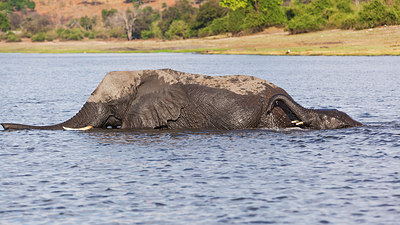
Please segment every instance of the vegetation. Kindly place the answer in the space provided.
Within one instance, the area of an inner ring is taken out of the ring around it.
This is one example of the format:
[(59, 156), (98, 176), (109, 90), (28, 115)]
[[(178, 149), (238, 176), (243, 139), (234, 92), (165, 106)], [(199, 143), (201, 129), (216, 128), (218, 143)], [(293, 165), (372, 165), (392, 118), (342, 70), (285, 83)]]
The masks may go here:
[(26, 9), (34, 9), (35, 7), (36, 6), (34, 1), (26, 0), (3, 0), (1, 1), (0, 2), (0, 11), (4, 11), (3, 10), (8, 12), (19, 11)]
[(150, 7), (142, 7), (143, 1), (139, 0), (132, 0), (132, 7), (125, 10), (107, 9), (102, 10), (101, 17), (95, 16), (91, 17), (85, 16), (58, 22), (54, 21), (47, 15), (41, 15), (32, 10), (35, 8), (34, 2), (29, 0), (1, 0), (0, 5), (0, 30), (2, 39), (9, 40), (7, 32), (12, 29), (14, 36), (10, 37), (10, 42), (23, 38), (29, 38), (36, 42), (51, 41), (56, 39), (65, 40), (102, 39), (106, 40), (111, 38), (132, 40), (137, 39), (186, 39), (194, 37), (203, 37), (227, 33), (237, 36), (259, 32), (270, 27), (277, 27), (284, 28), (291, 34), (297, 34), (336, 28), (343, 29), (364, 29), (387, 25), (395, 25), (400, 24), (400, 0), (302, 0), (213, 0), (205, 1), (197, 8), (192, 6), (188, 0), (180, 0), (175, 6), (164, 7), (159, 11), (154, 10)]

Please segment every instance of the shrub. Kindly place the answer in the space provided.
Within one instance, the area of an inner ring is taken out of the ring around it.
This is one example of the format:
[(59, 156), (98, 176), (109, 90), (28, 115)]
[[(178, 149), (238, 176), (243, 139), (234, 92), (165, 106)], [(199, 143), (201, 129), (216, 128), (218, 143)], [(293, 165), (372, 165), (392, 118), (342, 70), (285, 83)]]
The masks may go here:
[(143, 30), (141, 33), (141, 38), (145, 40), (150, 39), (154, 37), (154, 33), (150, 30)]
[(223, 33), (226, 33), (228, 29), (227, 28), (227, 17), (221, 17), (223, 18), (214, 19), (209, 27), (211, 32), (211, 35), (215, 35)]
[(8, 32), (7, 35), (7, 40), (5, 41), (10, 42), (21, 42), (21, 38), (16, 35), (16, 34), (12, 32)]
[(94, 16), (91, 18), (87, 17), (89, 16), (84, 16), (79, 19), (79, 25), (83, 28), (87, 30), (92, 30), (95, 25), (96, 25), (97, 17), (98, 16)]
[(84, 34), (83, 33), (79, 28), (67, 29), (62, 28), (58, 28), (56, 31), (59, 38), (63, 40), (81, 40), (84, 38)]
[(263, 30), (265, 26), (264, 16), (262, 14), (258, 13), (248, 13), (245, 18), (244, 22), (240, 28), (240, 30), (244, 30), (247, 33), (252, 33), (259, 32)]
[(88, 36), (89, 39), (95, 39), (95, 33), (94, 32), (90, 32)]
[(0, 31), (6, 32), (6, 31), (10, 30), (11, 26), (10, 28), (10, 23), (8, 19), (4, 14), (0, 12)]
[(0, 41), (3, 40), (7, 40), (7, 34), (2, 32), (0, 32)]
[(227, 16), (227, 21), (226, 25), (227, 31), (232, 33), (233, 35), (238, 34), (241, 30), (242, 32), (242, 27), (243, 21), (244, 21), (246, 16), (245, 11), (244, 9), (239, 9), (235, 11), (230, 11)]
[(119, 27), (113, 27), (108, 31), (108, 35), (113, 38), (124, 39), (126, 39), (126, 33), (124, 29), (125, 28)]
[(212, 35), (212, 32), (210, 26), (203, 28), (201, 28), (198, 32), (198, 37), (204, 37)]
[(387, 20), (386, 21), (386, 16), (388, 16), (388, 8), (379, 0), (375, 0), (368, 3), (364, 4), (358, 14), (358, 20), (357, 29), (374, 28), (372, 27), (380, 26), (386, 24)]
[(27, 15), (21, 25), (26, 34), (30, 34), (30, 36), (37, 33), (44, 32), (48, 31), (51, 27), (52, 26), (52, 22), (48, 16), (35, 13), (32, 13)]
[(325, 25), (325, 21), (321, 18), (317, 16), (313, 16), (308, 14), (303, 14), (305, 15), (297, 16), (290, 21), (289, 22), (287, 26), (287, 30), (292, 34), (306, 33), (309, 32), (322, 30), (324, 25)]
[[(267, 27), (284, 24), (286, 21), (286, 17), (285, 13), (282, 9), (281, 7), (282, 3), (282, 0), (271, 0), (267, 1), (260, 1), (259, 3), (259, 7), (262, 13), (256, 13), (261, 15), (257, 16), (261, 19), (263, 26), (263, 27)], [(251, 14), (255, 14), (251, 12), (250, 12)]]
[(46, 34), (42, 32), (43, 33), (38, 33), (32, 36), (31, 39), (33, 42), (44, 42), (46, 38)]
[(45, 36), (46, 41), (52, 41), (57, 38), (55, 37), (57, 36), (55, 32), (53, 31), (49, 31), (51, 32), (46, 33), (46, 38)]
[(96, 38), (99, 39), (107, 40), (109, 37), (104, 31), (96, 31), (95, 34), (96, 34)]
[(173, 21), (168, 30), (166, 33), (167, 38), (171, 39), (175, 39), (186, 38), (190, 36), (190, 29), (188, 25), (185, 21), (181, 20), (176, 20), (174, 21)]

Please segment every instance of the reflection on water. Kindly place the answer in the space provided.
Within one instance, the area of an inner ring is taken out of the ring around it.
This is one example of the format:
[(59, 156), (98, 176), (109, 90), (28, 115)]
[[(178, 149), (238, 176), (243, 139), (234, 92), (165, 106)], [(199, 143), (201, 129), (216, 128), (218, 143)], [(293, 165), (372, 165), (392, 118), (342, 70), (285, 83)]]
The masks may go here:
[(225, 131), (198, 130), (160, 131), (91, 130), (87, 132), (75, 131), (0, 131), (0, 224), (52, 224), (56, 223), (79, 224), (192, 224), (245, 224), (249, 223), (278, 224), (396, 224), (400, 219), (400, 194), (399, 189), (400, 141), (399, 104), (400, 100), (398, 72), (399, 57), (276, 57), (254, 56), (214, 56), (183, 54), (96, 54), (92, 55), (0, 54), (0, 64), (7, 67), (0, 70), (3, 91), (0, 97), (0, 122), (17, 122), (35, 124), (48, 124), (60, 122), (74, 115), (83, 104), (107, 71), (167, 67), (188, 72), (211, 74), (252, 74), (271, 81), (286, 89), (296, 100), (307, 107), (322, 108), (337, 108), (350, 114), (353, 118), (362, 122), (365, 126), (347, 129), (317, 131), (293, 129), (274, 130), (260, 129)]

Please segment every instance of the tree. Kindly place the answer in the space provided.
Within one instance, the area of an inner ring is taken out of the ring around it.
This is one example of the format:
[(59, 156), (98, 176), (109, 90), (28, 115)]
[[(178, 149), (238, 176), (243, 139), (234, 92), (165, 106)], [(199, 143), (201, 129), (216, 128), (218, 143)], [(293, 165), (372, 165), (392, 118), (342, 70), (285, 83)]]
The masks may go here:
[(6, 16), (5, 14), (4, 16), (4, 14), (0, 12), (0, 30), (4, 32), (8, 31), (9, 29), (10, 31), (10, 25), (9, 21)]
[(217, 0), (211, 0), (200, 6), (199, 9), (198, 14), (197, 12), (194, 28), (196, 29), (200, 29), (210, 25), (214, 19), (220, 18), (226, 15), (227, 13), (227, 9), (220, 6)]
[(129, 10), (122, 11), (120, 14), (127, 36), (128, 41), (133, 40), (133, 33), (134, 33), (137, 26), (136, 25), (137, 17), (138, 19), (139, 9), (137, 8), (132, 9), (134, 10), (127, 9)]
[(96, 15), (91, 18), (90, 18), (87, 16), (81, 17), (79, 20), (79, 22), (80, 26), (86, 30), (92, 30), (95, 25), (96, 25), (97, 17)]
[(177, 20), (173, 21), (169, 28), (169, 29), (166, 33), (167, 38), (176, 39), (186, 38), (190, 36), (190, 28), (186, 22), (182, 20)]
[(193, 24), (195, 20), (195, 17), (197, 9), (191, 6), (189, 2), (186, 0), (179, 0), (175, 6), (173, 6), (169, 7), (163, 11), (161, 21), (159, 24), (160, 29), (161, 29), (164, 34), (169, 30), (169, 28), (173, 21), (177, 20), (181, 20), (188, 24)]
[(34, 1), (26, 0), (1, 0), (0, 3), (0, 11), (3, 10), (10, 12), (23, 10), (27, 8), (33, 10), (35, 7), (36, 6)]
[(110, 17), (114, 16), (113, 15), (117, 13), (117, 10), (113, 8), (109, 10), (105, 9), (102, 10), (102, 19), (103, 23)]
[[(228, 8), (234, 11), (240, 8), (244, 8), (253, 0), (221, 0), (220, 3), (221, 6)], [(256, 1), (258, 0), (254, 0)]]

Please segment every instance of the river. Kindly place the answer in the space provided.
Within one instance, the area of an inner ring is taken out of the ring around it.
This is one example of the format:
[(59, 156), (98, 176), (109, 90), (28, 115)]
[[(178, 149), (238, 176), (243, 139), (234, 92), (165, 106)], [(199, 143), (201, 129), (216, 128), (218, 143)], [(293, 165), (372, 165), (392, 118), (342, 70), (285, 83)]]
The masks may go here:
[(58, 123), (71, 117), (79, 110), (108, 71), (169, 68), (185, 72), (213, 75), (246, 74), (265, 79), (283, 88), (301, 105), (312, 108), (335, 108), (345, 112), (365, 125), (357, 128), (312, 131), (308, 130), (268, 130), (264, 129), (225, 131), (149, 131), (145, 132), (112, 130), (83, 132), (26, 130), (18, 131), (0, 131), (0, 224), (304, 224), (398, 224), (400, 214), (400, 57), (355, 57), (214, 55), (157, 53), (159, 54), (0, 54), (0, 122), (14, 122), (38, 125)]

